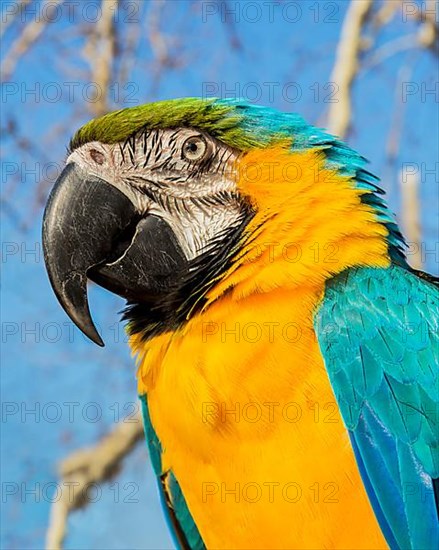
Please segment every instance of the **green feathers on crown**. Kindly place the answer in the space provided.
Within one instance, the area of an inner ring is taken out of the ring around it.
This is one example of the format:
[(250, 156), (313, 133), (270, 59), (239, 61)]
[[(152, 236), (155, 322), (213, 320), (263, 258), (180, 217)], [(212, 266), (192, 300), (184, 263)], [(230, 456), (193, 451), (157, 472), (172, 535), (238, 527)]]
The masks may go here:
[(191, 127), (203, 130), (230, 146), (244, 151), (261, 143), (257, 139), (240, 127), (244, 115), (238, 113), (233, 104), (229, 104), (213, 99), (185, 98), (157, 102), (124, 109), (109, 113), (101, 117), (90, 121), (77, 131), (70, 143), (70, 149), (73, 150), (91, 141), (97, 141), (110, 144), (124, 141), (137, 131), (144, 127), (150, 129), (186, 127)]

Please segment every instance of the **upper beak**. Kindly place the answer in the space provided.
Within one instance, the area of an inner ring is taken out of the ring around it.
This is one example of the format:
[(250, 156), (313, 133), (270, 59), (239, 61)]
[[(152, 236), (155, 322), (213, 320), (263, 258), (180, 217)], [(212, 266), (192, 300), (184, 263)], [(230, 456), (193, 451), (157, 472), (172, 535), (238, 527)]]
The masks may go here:
[(175, 279), (187, 266), (187, 260), (169, 225), (158, 217), (149, 215), (142, 218), (129, 198), (115, 187), (99, 177), (88, 174), (74, 163), (70, 163), (64, 169), (51, 192), (43, 217), (43, 247), (45, 261), (51, 284), (59, 301), (71, 319), (89, 338), (100, 346), (104, 344), (91, 318), (87, 296), (87, 278), (126, 298), (139, 301), (167, 292)]

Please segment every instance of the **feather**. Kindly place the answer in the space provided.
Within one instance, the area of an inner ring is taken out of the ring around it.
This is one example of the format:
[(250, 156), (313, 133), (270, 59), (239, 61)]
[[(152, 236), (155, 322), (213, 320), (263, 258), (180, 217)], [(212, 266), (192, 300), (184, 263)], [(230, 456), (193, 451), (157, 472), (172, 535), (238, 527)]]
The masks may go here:
[[(387, 269), (356, 268), (347, 270), (327, 283), (325, 296), (316, 317), (317, 335), (328, 373), (345, 422), (349, 429), (357, 461), (379, 521), (391, 547), (406, 548), (433, 548), (439, 545), (439, 519), (433, 487), (439, 474), (439, 434), (437, 422), (439, 406), (438, 365), (434, 358), (439, 346), (439, 334), (434, 330), (439, 308), (439, 293), (435, 284), (401, 267), (394, 265)], [(331, 322), (339, 326), (339, 339), (328, 342), (324, 331), (317, 328)], [(362, 359), (362, 375), (355, 360), (360, 355)]]

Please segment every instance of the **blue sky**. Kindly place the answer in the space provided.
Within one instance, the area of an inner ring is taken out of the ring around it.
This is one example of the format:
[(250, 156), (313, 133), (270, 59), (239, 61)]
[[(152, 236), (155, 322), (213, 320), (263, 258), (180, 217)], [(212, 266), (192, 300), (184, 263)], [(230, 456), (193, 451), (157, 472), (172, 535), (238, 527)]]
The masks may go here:
[[(84, 2), (78, 10), (69, 12), (67, 1), (58, 20), (48, 27), (34, 47), (20, 60), (12, 77), (2, 87), (3, 126), (14, 121), (19, 135), (30, 141), (21, 146), (8, 130), (2, 137), (2, 194), (8, 201), (2, 206), (2, 367), (1, 371), (3, 514), (1, 546), (9, 548), (42, 548), (52, 496), (57, 479), (56, 463), (71, 451), (94, 442), (111, 428), (116, 414), (127, 412), (136, 400), (135, 369), (117, 316), (124, 302), (98, 288), (91, 288), (90, 306), (107, 346), (101, 350), (89, 342), (70, 324), (51, 291), (44, 268), (40, 240), (42, 210), (36, 199), (37, 182), (45, 177), (53, 180), (63, 160), (70, 135), (89, 118), (87, 94), (91, 90), (83, 54), (84, 40), (78, 30), (80, 25), (93, 25), (93, 2)], [(143, 26), (127, 82), (112, 81), (111, 95), (114, 108), (165, 98), (202, 95), (207, 92), (223, 96), (238, 95), (288, 111), (297, 111), (311, 123), (323, 126), (332, 88), (328, 85), (347, 2), (228, 2), (236, 12), (225, 17), (224, 2), (165, 2), (160, 28), (169, 41), (178, 66), (165, 69), (157, 81), (152, 52)], [(354, 118), (349, 143), (371, 161), (371, 170), (383, 177), (382, 186), (389, 191), (392, 210), (400, 217), (401, 199), (396, 176), (404, 163), (410, 163), (421, 171), (420, 189), (422, 240), (427, 251), (436, 249), (438, 226), (438, 95), (438, 71), (433, 55), (421, 50), (407, 50), (394, 55), (359, 75), (353, 90)], [(172, 544), (165, 526), (145, 447), (139, 446), (110, 485), (103, 486), (99, 501), (72, 515), (65, 548), (170, 548)], [(375, 49), (417, 29), (413, 20), (399, 16), (376, 37)], [(132, 18), (142, 19), (148, 7), (146, 3), (132, 12), (134, 3), (128, 1), (118, 15), (122, 42), (129, 40), (135, 28)], [(393, 119), (404, 113), (397, 156), (390, 164), (386, 156), (386, 145)], [(7, 51), (23, 24), (18, 21), (4, 34), (3, 53)], [(439, 252), (426, 255), (425, 269), (438, 274)], [(35, 1), (36, 15), (28, 15), (24, 23), (38, 16), (41, 4)], [(15, 3), (2, 3), (2, 18)], [(134, 486), (136, 502), (130, 502), (129, 493)]]

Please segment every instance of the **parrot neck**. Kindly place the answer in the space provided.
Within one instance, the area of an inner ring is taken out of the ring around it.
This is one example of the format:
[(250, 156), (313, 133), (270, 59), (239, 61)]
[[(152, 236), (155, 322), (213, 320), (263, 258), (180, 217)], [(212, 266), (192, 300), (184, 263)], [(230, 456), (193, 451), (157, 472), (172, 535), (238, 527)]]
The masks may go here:
[(374, 192), (374, 186), (359, 188), (356, 180), (328, 167), (325, 152), (316, 150), (290, 152), (283, 145), (252, 151), (242, 157), (238, 169), (238, 187), (241, 193), (249, 198), (256, 212), (245, 230), (246, 241), (237, 255), (231, 268), (207, 294), (207, 305), (211, 304), (227, 291), (232, 293), (233, 299), (239, 300), (254, 293), (268, 292), (277, 288), (292, 289), (304, 286), (323, 290), (326, 280), (351, 267), (388, 267), (400, 249), (396, 247), (392, 248), (391, 219), (385, 210), (385, 204)]

